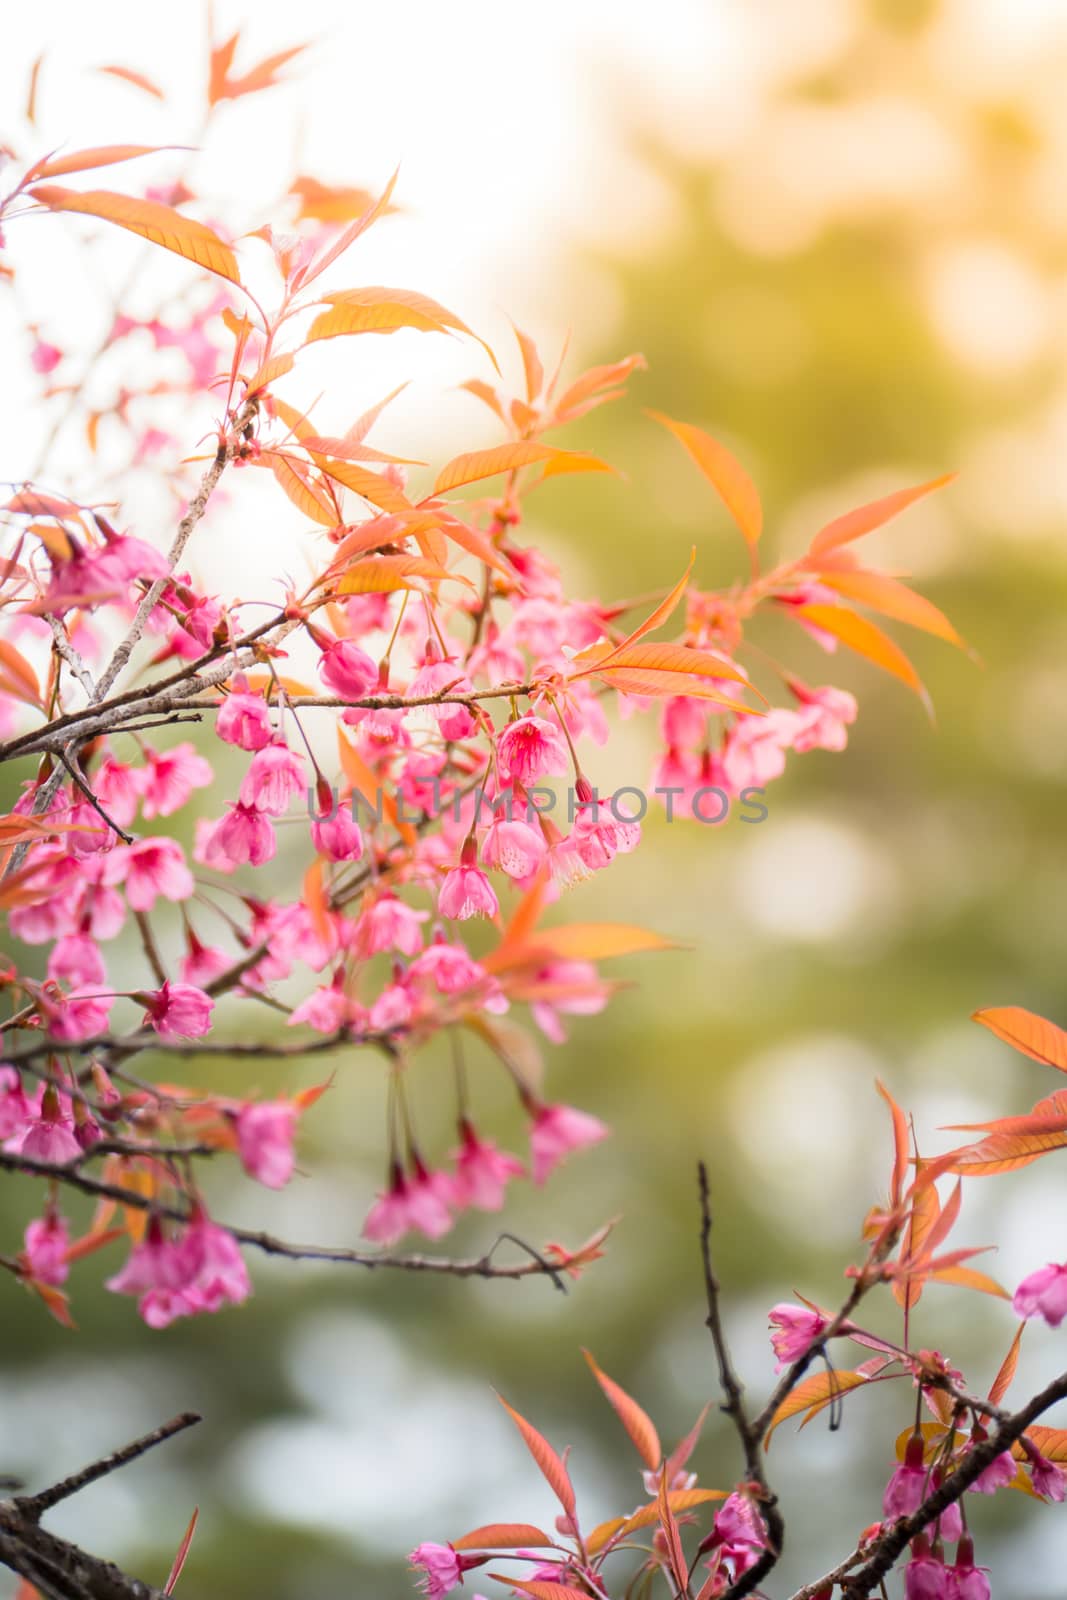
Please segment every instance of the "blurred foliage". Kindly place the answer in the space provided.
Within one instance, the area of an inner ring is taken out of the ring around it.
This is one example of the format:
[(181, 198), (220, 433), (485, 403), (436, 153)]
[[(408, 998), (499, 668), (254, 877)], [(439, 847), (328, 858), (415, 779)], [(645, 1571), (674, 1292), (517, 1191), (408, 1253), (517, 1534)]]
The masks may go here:
[[(760, 828), (650, 822), (642, 851), (574, 894), (573, 914), (648, 922), (686, 941), (679, 952), (625, 964), (626, 987), (603, 1017), (575, 1021), (569, 1044), (550, 1058), (551, 1090), (611, 1120), (616, 1138), (560, 1174), (543, 1197), (517, 1196), (506, 1225), (531, 1239), (576, 1242), (610, 1214), (626, 1213), (601, 1261), (563, 1299), (543, 1283), (481, 1285), (253, 1263), (258, 1291), (249, 1308), (152, 1335), (117, 1298), (92, 1291), (95, 1263), (77, 1273), (77, 1341), (8, 1289), (3, 1302), (6, 1413), (4, 1469), (58, 1472), (178, 1407), (201, 1407), (207, 1422), (121, 1488), (97, 1488), (84, 1501), (105, 1541), (145, 1549), (144, 1575), (163, 1574), (195, 1497), (205, 1511), (183, 1587), (205, 1600), (331, 1600), (357, 1592), (408, 1596), (401, 1552), (421, 1538), (442, 1540), (486, 1520), (550, 1516), (539, 1481), (491, 1397), (494, 1384), (561, 1444), (575, 1443), (574, 1472), (592, 1519), (639, 1497), (635, 1466), (577, 1351), (583, 1343), (655, 1416), (665, 1439), (678, 1436), (713, 1392), (713, 1362), (702, 1327), (693, 1166), (699, 1154), (712, 1163), (717, 1255), (743, 1370), (759, 1389), (771, 1376), (765, 1308), (795, 1289), (832, 1304), (864, 1210), (878, 1199), (889, 1168), (888, 1126), (871, 1080), (881, 1072), (931, 1141), (936, 1123), (1031, 1104), (1048, 1080), (967, 1025), (974, 1007), (1015, 1002), (1063, 1019), (1064, 782), (1067, 777), (1067, 570), (1059, 525), (1010, 526), (961, 490), (878, 536), (887, 566), (910, 567), (979, 653), (980, 663), (923, 636), (908, 642), (938, 710), (934, 729), (908, 693), (861, 663), (809, 652), (809, 679), (854, 688), (862, 710), (847, 754), (802, 756), (769, 794), (770, 817)], [(974, 459), (1004, 430), (1036, 431), (1067, 380), (1062, 339), (1011, 372), (984, 373), (944, 343), (921, 287), (931, 248), (980, 225), (1040, 274), (1062, 270), (1063, 242), (1020, 199), (1049, 141), (1026, 107), (993, 95), (953, 121), (972, 188), (933, 228), (902, 204), (831, 214), (803, 247), (758, 253), (724, 223), (722, 199), (731, 164), (685, 161), (650, 137), (646, 157), (675, 198), (676, 225), (625, 258), (594, 261), (619, 296), (618, 323), (592, 360), (642, 349), (650, 362), (634, 398), (722, 435), (752, 468), (765, 498), (771, 547), (798, 550), (815, 517)], [(744, 560), (724, 514), (674, 442), (625, 402), (595, 414), (569, 442), (622, 464), (630, 481), (555, 485), (541, 529), (564, 562), (595, 570), (605, 598), (672, 580), (698, 544), (698, 583), (731, 582)], [(786, 1496), (792, 1545), (777, 1592), (827, 1566), (877, 1514), (890, 1440), (907, 1421), (909, 1399), (891, 1387), (846, 1407), (843, 1433), (777, 1440), (769, 1471)], [(354, 1239), (371, 1189), (382, 1104), (376, 1070), (339, 1058), (334, 1094), (304, 1125), (307, 1178), (294, 1196), (221, 1195), (217, 1214), (298, 1236)], [(880, 76), (920, 99), (938, 94), (910, 56), (938, 8), (880, 0), (835, 66), (780, 90), (778, 103), (814, 109), (858, 102)], [(1002, 1600), (1054, 1593), (1067, 1549), (1057, 1513), (1002, 1495), (972, 1518)], [(920, 1310), (922, 1337), (985, 1377), (1012, 1334), (1009, 1311), (932, 1292)], [(1040, 1262), (1046, 1235), (1025, 1211), (1026, 1173), (997, 1192), (1028, 1252), (1001, 1262), (1006, 1276)], [(712, 1421), (697, 1460), (704, 1481), (729, 1488), (741, 1469), (732, 1441)], [(627, 733), (615, 780), (643, 782), (652, 746)], [(1022, 1520), (1047, 1557), (1011, 1575)], [(477, 1252), (494, 1236), (487, 1218), (449, 1242)], [(3, 1194), (3, 1238), (24, 1218), (22, 1193)], [(994, 1221), (986, 1195), (975, 1193), (979, 1244)], [(448, 1140), (445, 1094), (431, 1138)]]

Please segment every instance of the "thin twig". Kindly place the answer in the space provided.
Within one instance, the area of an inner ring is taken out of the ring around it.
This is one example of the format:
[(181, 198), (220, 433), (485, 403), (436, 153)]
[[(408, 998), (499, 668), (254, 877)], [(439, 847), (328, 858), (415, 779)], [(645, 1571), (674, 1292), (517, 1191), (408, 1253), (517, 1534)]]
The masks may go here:
[(69, 1477), (33, 1496), (19, 1497), (16, 1503), (23, 1515), (34, 1521), (61, 1501), (79, 1492), (88, 1485), (110, 1474), (137, 1459), (153, 1448), (202, 1420), (198, 1413), (183, 1413), (122, 1448), (95, 1461)]

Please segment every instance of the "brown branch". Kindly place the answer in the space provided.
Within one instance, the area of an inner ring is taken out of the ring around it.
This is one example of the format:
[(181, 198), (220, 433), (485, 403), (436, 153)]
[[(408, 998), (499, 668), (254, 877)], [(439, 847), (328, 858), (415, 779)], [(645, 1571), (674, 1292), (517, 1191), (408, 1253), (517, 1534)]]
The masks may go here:
[(28, 1581), (45, 1600), (164, 1600), (163, 1592), (40, 1527), (40, 1517), (58, 1503), (143, 1456), (147, 1451), (201, 1420), (195, 1413), (185, 1413), (119, 1450), (96, 1461), (37, 1495), (16, 1497), (0, 1501), (0, 1562)]
[[(535, 1276), (548, 1276), (557, 1288), (565, 1289), (559, 1268), (517, 1236), (502, 1233), (482, 1256), (460, 1259), (433, 1256), (378, 1253), (347, 1248), (291, 1243), (267, 1233), (220, 1223), (240, 1244), (255, 1248), (266, 1254), (292, 1260), (319, 1261), (360, 1266), (371, 1270), (383, 1268), (452, 1277), (515, 1280)], [(186, 1225), (192, 1220), (192, 1212), (179, 1207), (161, 1204), (131, 1189), (93, 1178), (81, 1171), (79, 1164), (56, 1165), (0, 1150), (0, 1169), (48, 1179), (96, 1198), (105, 1198)], [(507, 1240), (519, 1245), (529, 1258), (523, 1262), (497, 1266), (493, 1258), (501, 1242)]]
[(721, 1317), (719, 1284), (714, 1269), (711, 1248), (712, 1220), (709, 1185), (706, 1164), (699, 1162), (698, 1174), (701, 1221), (700, 1244), (708, 1312), (706, 1321), (715, 1349), (724, 1404), (720, 1408), (732, 1423), (741, 1445), (748, 1480), (757, 1487), (759, 1504), (767, 1532), (767, 1544), (754, 1565), (739, 1576), (726, 1592), (723, 1600), (738, 1600), (751, 1593), (778, 1562), (784, 1544), (785, 1526), (776, 1498), (767, 1481), (761, 1454), (761, 1444), (765, 1429), (758, 1418), (750, 1422), (744, 1400), (744, 1389), (734, 1367)]

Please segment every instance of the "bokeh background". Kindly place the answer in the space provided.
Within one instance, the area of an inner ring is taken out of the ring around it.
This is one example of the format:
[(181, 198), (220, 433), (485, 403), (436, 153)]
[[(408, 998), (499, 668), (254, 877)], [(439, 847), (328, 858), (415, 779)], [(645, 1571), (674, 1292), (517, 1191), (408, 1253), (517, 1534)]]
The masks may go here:
[[(0, 1311), (0, 1468), (43, 1482), (188, 1406), (206, 1416), (195, 1433), (73, 1501), (53, 1525), (161, 1580), (194, 1502), (202, 1520), (183, 1588), (205, 1600), (318, 1600), (411, 1594), (404, 1552), (486, 1520), (550, 1517), (547, 1493), (491, 1394), (494, 1385), (573, 1455), (587, 1522), (639, 1498), (634, 1466), (578, 1352), (586, 1344), (675, 1439), (714, 1392), (713, 1357), (703, 1328), (693, 1166), (700, 1155), (712, 1166), (718, 1258), (739, 1365), (758, 1395), (772, 1378), (765, 1310), (795, 1290), (831, 1303), (889, 1170), (889, 1134), (875, 1076), (912, 1108), (926, 1148), (940, 1125), (1025, 1108), (1054, 1084), (967, 1021), (976, 1006), (1017, 1002), (1065, 1021), (1067, 650), (1067, 12), (1061, 0), (599, 0), (521, 8), (466, 1), (354, 8), (335, 0), (216, 7), (219, 32), (245, 25), (248, 60), (308, 37), (315, 43), (283, 88), (225, 110), (202, 161), (217, 192), (239, 193), (252, 227), (296, 171), (374, 186), (402, 159), (401, 213), (361, 244), (360, 276), (434, 293), (502, 346), (509, 313), (551, 351), (572, 328), (573, 367), (642, 349), (650, 364), (625, 401), (582, 423), (567, 442), (601, 451), (628, 476), (554, 486), (533, 525), (578, 583), (609, 598), (670, 580), (698, 543), (700, 583), (731, 579), (740, 553), (717, 503), (641, 406), (698, 422), (731, 443), (762, 485), (772, 549), (795, 552), (827, 514), (954, 466), (960, 483), (869, 542), (950, 613), (980, 661), (922, 636), (912, 650), (938, 710), (935, 728), (907, 692), (860, 663), (808, 657), (808, 675), (856, 690), (862, 711), (846, 755), (807, 755), (773, 788), (761, 827), (649, 824), (643, 849), (573, 895), (572, 915), (646, 922), (686, 942), (679, 952), (625, 963), (626, 986), (603, 1017), (580, 1020), (550, 1062), (551, 1089), (609, 1119), (616, 1136), (507, 1212), (515, 1231), (572, 1242), (621, 1213), (607, 1257), (563, 1298), (545, 1284), (451, 1283), (255, 1261), (256, 1296), (245, 1310), (150, 1333), (86, 1264), (75, 1274), (76, 1336), (6, 1286)], [(7, 19), (1, 90), (16, 125), (31, 61), (47, 50), (41, 94), (50, 143), (190, 140), (202, 91), (205, 19), (199, 7), (63, 3)], [(893, 1436), (909, 1421), (905, 1390), (890, 1386), (847, 1405), (843, 1429), (777, 1437), (768, 1468), (785, 1501), (790, 1542), (775, 1594), (828, 1568), (877, 1514)], [(376, 1063), (342, 1058), (328, 1112), (305, 1119), (302, 1178), (279, 1196), (219, 1182), (216, 1212), (291, 1236), (353, 1242), (379, 1172), (382, 1088)], [(378, 436), (384, 447), (434, 457), (493, 441), (473, 401), (440, 391), (477, 370), (468, 351), (401, 336), (347, 363), (338, 424), (407, 374), (416, 379)], [(963, 1241), (1001, 1244), (985, 1265), (1007, 1283), (1065, 1250), (1067, 1193), (1055, 1161), (968, 1192)], [(1067, 1543), (1063, 1511), (1004, 1494), (973, 1509), (978, 1548), (1002, 1600), (1060, 1595)], [(70, 252), (43, 230), (21, 244), (20, 309), (62, 344), (90, 343), (110, 319), (109, 272), (83, 282)], [(989, 1382), (1015, 1327), (1009, 1307), (933, 1288), (920, 1307), (921, 1342), (950, 1353), (976, 1385)], [(224, 583), (253, 546), (264, 561), (286, 548), (294, 518), (242, 480), (197, 570)], [(13, 307), (5, 306), (0, 477), (23, 477), (42, 442)], [(640, 784), (651, 764), (651, 740), (629, 723), (597, 778)], [(733, 1440), (712, 1420), (697, 1458), (703, 1482), (728, 1487), (740, 1473)], [(216, 1069), (220, 1086), (267, 1089), (316, 1081), (314, 1066)], [(148, 71), (173, 94), (163, 109), (90, 71), (111, 61)], [(1062, 1364), (1062, 1336), (1029, 1329), (1018, 1384)], [(9, 1178), (0, 1191), (0, 1234), (10, 1245), (29, 1212)], [(161, 516), (148, 472), (131, 489), (142, 534)], [(490, 1218), (458, 1230), (457, 1249), (481, 1250), (493, 1233)], [(159, 293), (153, 264), (130, 290), (135, 308)], [(80, 471), (77, 440), (53, 464)], [(235, 1032), (262, 1026), (237, 1009)], [(126, 268), (130, 241), (107, 245)]]

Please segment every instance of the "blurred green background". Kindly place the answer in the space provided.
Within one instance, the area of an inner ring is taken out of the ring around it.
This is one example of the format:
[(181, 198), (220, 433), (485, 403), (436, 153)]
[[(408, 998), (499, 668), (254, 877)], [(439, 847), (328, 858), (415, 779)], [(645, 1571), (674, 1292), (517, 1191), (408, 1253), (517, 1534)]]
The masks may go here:
[[(699, 584), (731, 581), (744, 556), (715, 498), (642, 405), (703, 425), (735, 447), (762, 487), (770, 550), (795, 554), (827, 515), (955, 466), (961, 483), (867, 541), (869, 554), (916, 581), (950, 615), (981, 661), (920, 635), (906, 641), (937, 707), (936, 729), (907, 691), (865, 665), (792, 641), (790, 661), (807, 679), (854, 689), (862, 707), (847, 753), (792, 760), (760, 827), (649, 823), (641, 850), (571, 896), (569, 916), (644, 922), (685, 941), (679, 952), (619, 964), (628, 984), (602, 1017), (574, 1020), (568, 1045), (550, 1055), (550, 1092), (599, 1113), (616, 1136), (559, 1173), (542, 1196), (517, 1190), (505, 1224), (526, 1237), (577, 1242), (607, 1217), (622, 1214), (605, 1258), (562, 1298), (545, 1283), (457, 1283), (252, 1260), (257, 1295), (245, 1309), (151, 1334), (124, 1300), (100, 1292), (98, 1260), (74, 1271), (75, 1337), (7, 1287), (1, 1311), (0, 1466), (39, 1482), (189, 1406), (206, 1417), (194, 1433), (75, 1500), (53, 1524), (160, 1581), (194, 1502), (202, 1520), (181, 1591), (208, 1600), (318, 1600), (411, 1594), (403, 1553), (485, 1521), (550, 1518), (548, 1494), (492, 1395), (494, 1385), (572, 1456), (587, 1524), (641, 1498), (634, 1460), (580, 1358), (581, 1344), (634, 1393), (673, 1442), (715, 1391), (698, 1268), (695, 1162), (711, 1164), (717, 1256), (738, 1363), (758, 1396), (773, 1377), (765, 1310), (798, 1291), (827, 1305), (840, 1296), (864, 1211), (884, 1194), (891, 1154), (876, 1075), (913, 1111), (924, 1149), (942, 1124), (1023, 1109), (1056, 1084), (966, 1020), (976, 1007), (1017, 1002), (1064, 1022), (1067, 577), (1063, 529), (1067, 500), (1067, 223), (1062, 31), (1038, 55), (971, 61), (966, 8), (856, 0), (836, 43), (769, 78), (747, 133), (716, 150), (678, 149), (669, 113), (614, 97), (603, 110), (629, 142), (668, 222), (622, 243), (576, 241), (553, 307), (588, 362), (642, 349), (650, 364), (625, 402), (596, 413), (565, 440), (623, 465), (629, 480), (561, 483), (531, 523), (568, 570), (607, 599), (672, 580), (697, 542)], [(783, 1498), (790, 1546), (770, 1591), (781, 1595), (835, 1563), (878, 1512), (893, 1437), (909, 1421), (909, 1392), (891, 1385), (847, 1403), (842, 1430), (782, 1428), (768, 1462)], [(219, 1182), (216, 1214), (299, 1238), (353, 1242), (378, 1172), (383, 1093), (376, 1067), (339, 1059), (336, 1089), (302, 1129), (303, 1177), (281, 1196)], [(961, 1242), (1002, 1246), (981, 1264), (1008, 1283), (1065, 1249), (1067, 1189), (1049, 1164), (967, 1192)], [(1063, 1511), (1006, 1495), (971, 1506), (978, 1549), (1001, 1600), (1060, 1595), (1067, 1544)], [(948, 1352), (976, 1387), (989, 1382), (1016, 1326), (1007, 1306), (932, 1288), (919, 1309), (918, 1342)], [(654, 741), (631, 720), (593, 775), (602, 784), (645, 781)], [(694, 1462), (705, 1484), (729, 1488), (741, 1473), (735, 1444), (713, 1417)], [(522, 1132), (496, 1077), (475, 1060), (476, 1093), (506, 1145)], [(1029, 1331), (1017, 1389), (1061, 1363), (1062, 1338)], [(434, 1056), (421, 1066), (426, 1144), (447, 1141), (448, 1094), (433, 1095)], [(0, 1236), (10, 1241), (29, 1213), (19, 1184), (0, 1191)], [(256, 1087), (297, 1087), (322, 1077), (321, 1062), (258, 1073)], [(492, 1218), (460, 1227), (447, 1247), (477, 1253), (494, 1237)], [(248, 1090), (248, 1073), (211, 1068), (213, 1084)], [(1024, 34), (1040, 6), (1015, 11)], [(596, 343), (580, 333), (593, 307)]]

